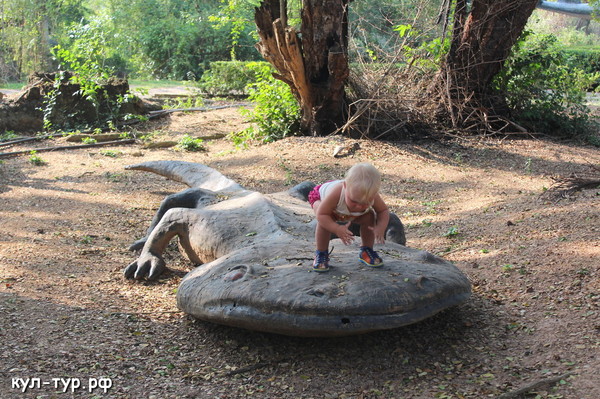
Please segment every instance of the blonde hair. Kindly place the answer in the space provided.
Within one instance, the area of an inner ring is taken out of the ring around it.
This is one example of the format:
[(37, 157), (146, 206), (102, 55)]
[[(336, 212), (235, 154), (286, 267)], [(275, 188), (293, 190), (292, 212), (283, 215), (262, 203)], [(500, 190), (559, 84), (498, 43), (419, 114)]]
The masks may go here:
[(379, 191), (381, 184), (381, 176), (379, 171), (370, 163), (363, 162), (356, 164), (349, 169), (346, 174), (345, 181), (347, 187), (351, 187), (356, 190), (356, 193), (363, 196), (359, 200), (369, 199), (375, 196)]

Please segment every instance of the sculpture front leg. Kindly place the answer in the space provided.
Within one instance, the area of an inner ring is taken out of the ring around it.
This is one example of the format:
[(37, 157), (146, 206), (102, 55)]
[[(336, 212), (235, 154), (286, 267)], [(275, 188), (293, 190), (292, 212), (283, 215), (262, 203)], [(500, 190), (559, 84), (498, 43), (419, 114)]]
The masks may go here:
[(191, 188), (168, 196), (162, 201), (157, 211), (152, 220), (146, 235), (133, 243), (129, 248), (130, 251), (135, 251), (143, 248), (151, 233), (159, 223), (167, 211), (176, 208), (181, 208), (198, 209), (216, 201), (216, 195), (213, 191), (197, 188)]
[(165, 271), (166, 265), (162, 256), (163, 253), (171, 239), (175, 236), (179, 236), (181, 241), (184, 245), (188, 242), (189, 218), (181, 216), (195, 211), (182, 208), (175, 208), (167, 211), (153, 229), (147, 239), (137, 260), (131, 263), (124, 271), (125, 278), (129, 278), (155, 280)]

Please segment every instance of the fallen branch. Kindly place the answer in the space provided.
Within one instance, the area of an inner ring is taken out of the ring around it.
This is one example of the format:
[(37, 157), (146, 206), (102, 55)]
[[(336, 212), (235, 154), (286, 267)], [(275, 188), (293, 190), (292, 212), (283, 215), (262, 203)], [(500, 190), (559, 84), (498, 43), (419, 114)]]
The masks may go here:
[(74, 134), (67, 137), (66, 141), (71, 142), (81, 142), (86, 139), (92, 139), (98, 142), (106, 142), (118, 140), (122, 138), (123, 133), (115, 132), (116, 133), (86, 134)]
[[(73, 134), (65, 132), (59, 132), (51, 133), (44, 135), (29, 137), (22, 138), (10, 141), (0, 143), (0, 147), (10, 146), (27, 142), (34, 141), (40, 141), (46, 139), (50, 139), (56, 137), (68, 137), (66, 141), (71, 141), (79, 139), (83, 137), (89, 137), (99, 139), (97, 138), (103, 134), (96, 134), (94, 130), (87, 130), (89, 131), (84, 131), (79, 134)], [(108, 128), (102, 129), (102, 131), (109, 131), (112, 129)], [(111, 133), (118, 136), (122, 133)]]
[(207, 107), (179, 108), (175, 109), (165, 109), (154, 111), (150, 111), (147, 116), (151, 119), (177, 112), (202, 112), (221, 109), (237, 107), (248, 105), (247, 103), (237, 103), (233, 104), (225, 105), (221, 106)]
[(33, 151), (38, 152), (46, 152), (62, 150), (67, 150), (88, 148), (95, 147), (115, 145), (130, 144), (135, 143), (136, 139), (128, 139), (124, 140), (119, 140), (100, 143), (95, 143), (79, 145), (67, 146), (58, 146), (54, 147), (38, 148), (25, 150), (12, 152), (0, 153), (0, 158), (5, 157), (16, 156), (20, 155), (29, 154)]
[(545, 386), (553, 385), (567, 378), (573, 374), (571, 373), (567, 373), (562, 375), (541, 380), (528, 384), (516, 390), (501, 395), (496, 399), (510, 399), (517, 398), (520, 396), (539, 389)]
[(65, 134), (61, 134), (56, 133), (52, 134), (49, 134), (41, 136), (29, 137), (19, 139), (0, 143), (0, 147), (9, 146), (26, 142), (33, 141), (37, 141), (64, 135)]
[(590, 188), (600, 187), (600, 167), (589, 165), (593, 172), (578, 176), (574, 174), (567, 177), (553, 177), (552, 180), (554, 181), (553, 185), (540, 196), (554, 199), (556, 202), (562, 198), (566, 198), (575, 192), (585, 189)]
[[(147, 116), (149, 120), (173, 113), (178, 112), (200, 112), (230, 108), (244, 106), (248, 106), (248, 103), (236, 103), (228, 105), (210, 107), (187, 108), (169, 109), (165, 109), (154, 111), (150, 111)], [(69, 133), (59, 132), (39, 136), (22, 138), (20, 139), (4, 142), (0, 142), (0, 147), (10, 146), (32, 141), (38, 141), (50, 138), (57, 137), (69, 136)], [(138, 119), (134, 119), (127, 121), (122, 121), (117, 124), (118, 127), (125, 127), (142, 122), (144, 120)], [(89, 133), (92, 138), (95, 136), (95, 130), (82, 131), (80, 135), (73, 135), (73, 137), (78, 136), (80, 137)], [(112, 130), (107, 127), (101, 130), (106, 131)], [(0, 157), (6, 154), (13, 154), (11, 153), (6, 153), (4, 154), (0, 153)]]

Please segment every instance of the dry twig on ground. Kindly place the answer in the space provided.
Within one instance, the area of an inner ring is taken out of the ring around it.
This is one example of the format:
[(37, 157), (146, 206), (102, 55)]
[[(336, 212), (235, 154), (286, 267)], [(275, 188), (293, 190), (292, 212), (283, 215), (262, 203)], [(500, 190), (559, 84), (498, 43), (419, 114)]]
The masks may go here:
[(581, 175), (573, 174), (567, 177), (552, 177), (553, 183), (551, 187), (542, 194), (543, 197), (557, 201), (563, 198), (567, 198), (577, 191), (589, 188), (600, 187), (600, 167), (593, 165), (588, 165), (592, 170), (592, 172)]
[(521, 397), (523, 395), (527, 394), (545, 387), (553, 385), (571, 376), (571, 373), (567, 373), (562, 375), (541, 380), (530, 383), (518, 389), (501, 395), (497, 399), (512, 399)]

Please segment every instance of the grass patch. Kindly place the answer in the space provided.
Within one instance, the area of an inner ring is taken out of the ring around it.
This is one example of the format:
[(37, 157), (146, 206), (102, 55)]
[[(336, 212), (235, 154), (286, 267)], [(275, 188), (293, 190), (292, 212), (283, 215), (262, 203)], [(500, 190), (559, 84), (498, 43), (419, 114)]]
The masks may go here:
[(186, 81), (162, 80), (129, 80), (129, 84), (132, 89), (147, 89), (147, 90), (151, 89), (168, 87), (179, 86), (187, 86), (188, 82)]
[[(129, 80), (129, 84), (132, 89), (151, 89), (168, 87), (179, 86), (188, 86), (190, 82), (186, 81), (164, 80)], [(0, 89), (5, 89), (18, 90), (22, 89), (26, 85), (22, 82), (0, 82)]]
[(20, 90), (25, 86), (25, 84), (21, 82), (0, 82), (0, 89)]

